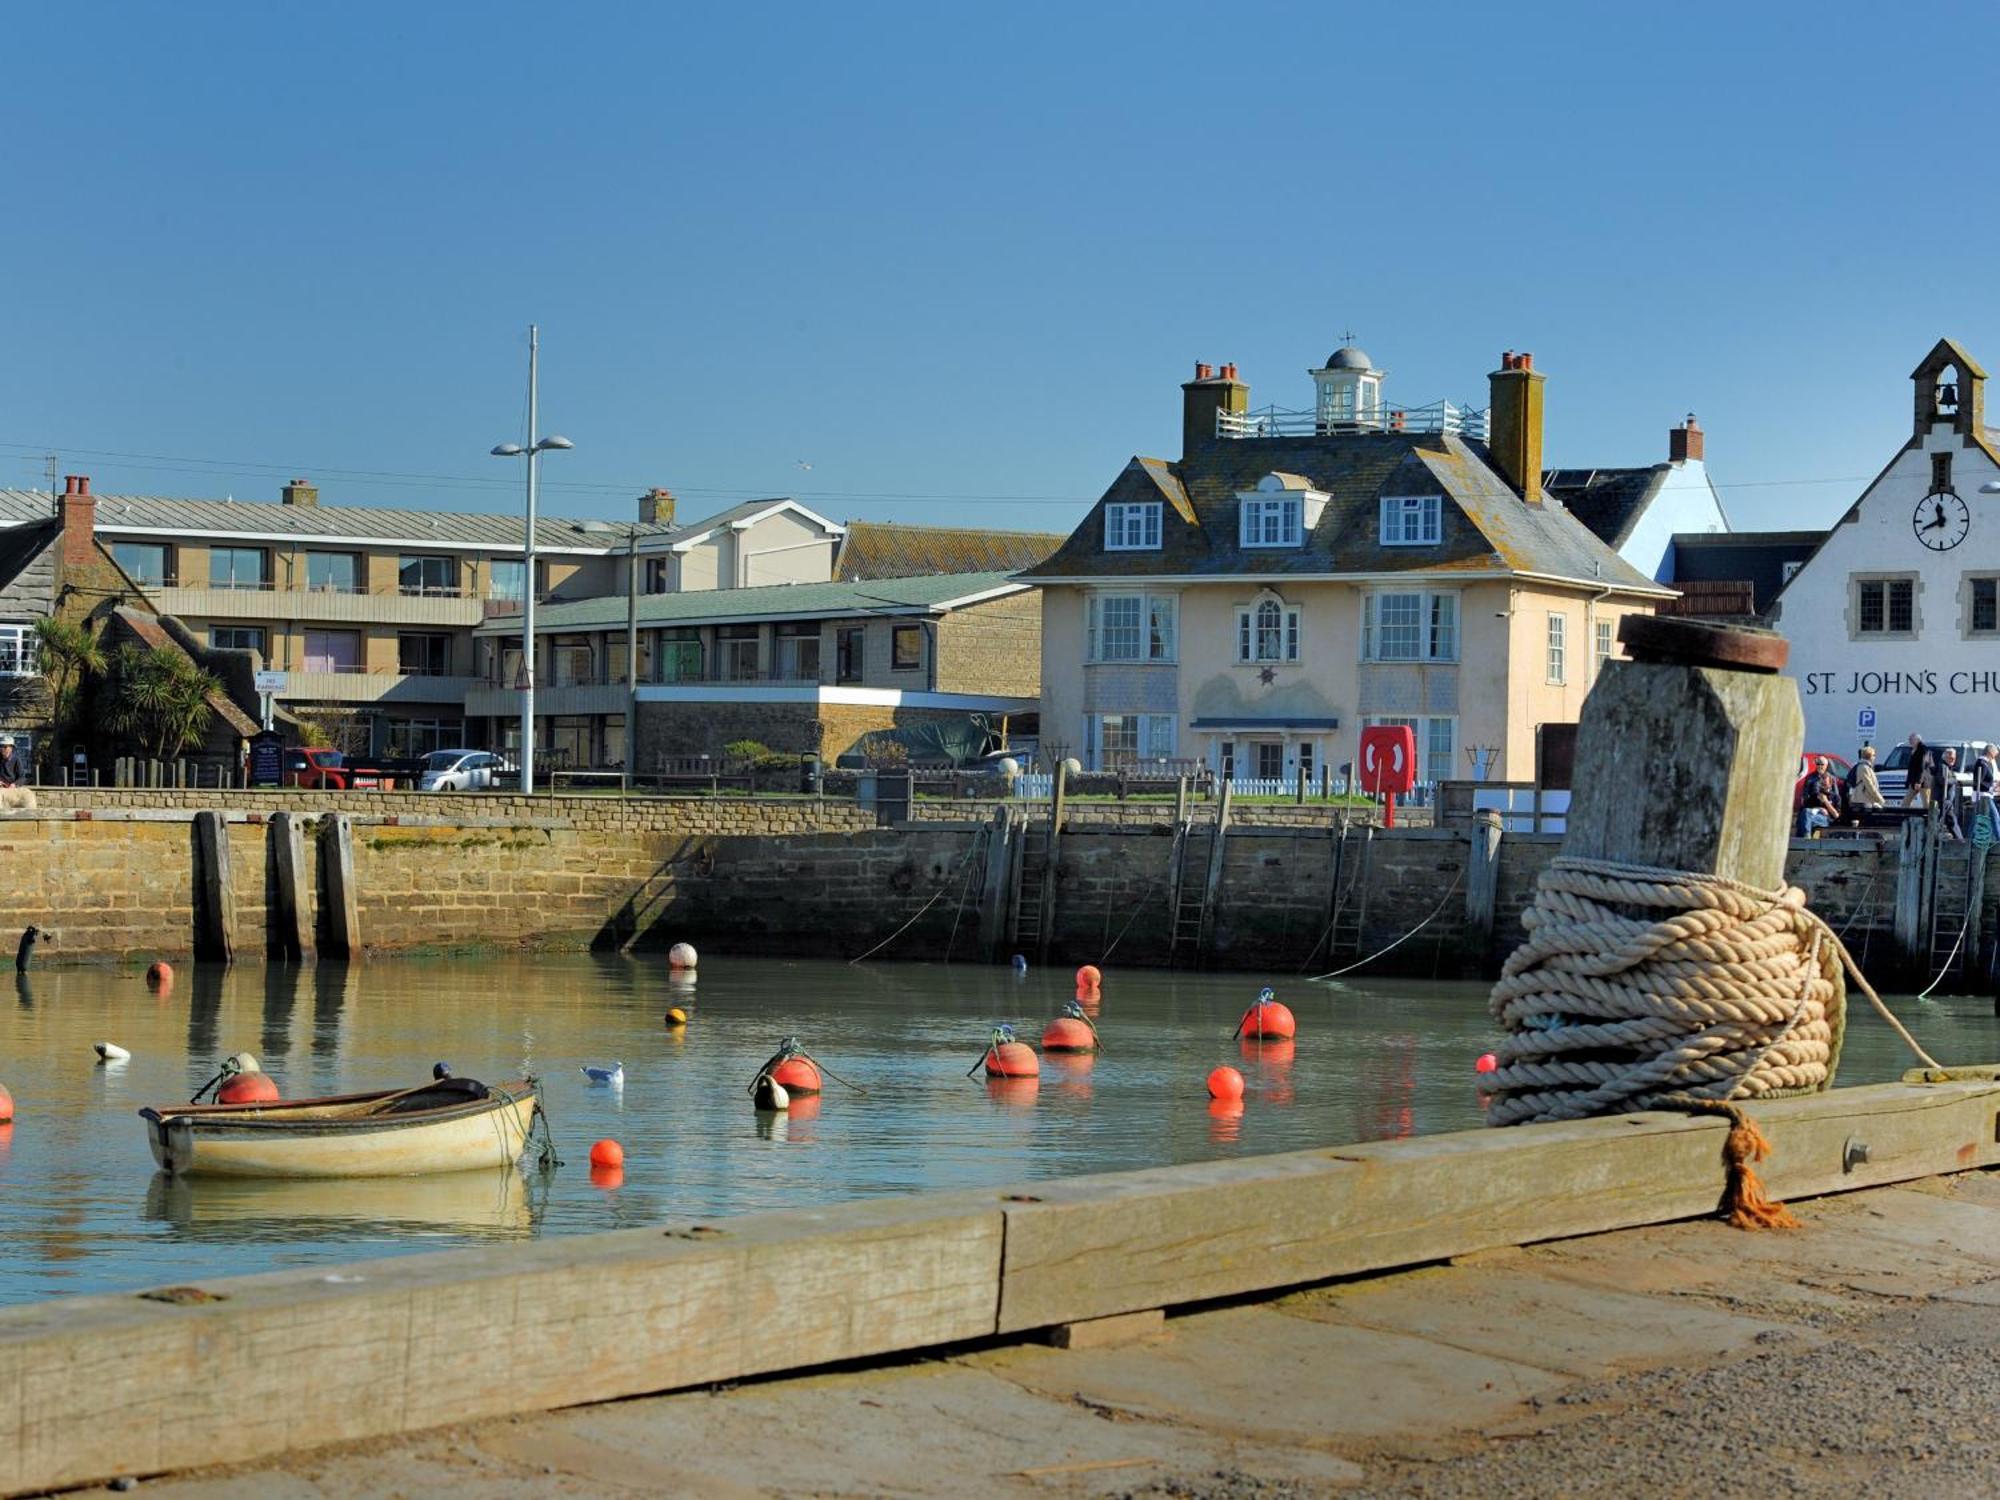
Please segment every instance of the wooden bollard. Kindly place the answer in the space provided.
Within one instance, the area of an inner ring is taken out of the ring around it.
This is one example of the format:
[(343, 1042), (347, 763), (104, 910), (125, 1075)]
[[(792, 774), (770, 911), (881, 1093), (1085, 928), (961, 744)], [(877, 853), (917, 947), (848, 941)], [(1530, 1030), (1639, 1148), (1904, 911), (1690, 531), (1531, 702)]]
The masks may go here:
[(211, 810), (196, 812), (193, 823), (194, 879), (194, 920), (193, 949), (197, 960), (230, 964), (233, 960), (233, 937), (235, 926), (235, 907), (230, 866), (228, 828), (224, 813)]
[(1783, 886), (1793, 812), (1792, 797), (1804, 732), (1797, 684), (1777, 673), (1787, 657), (1786, 643), (1773, 633), (1721, 627), (1665, 617), (1625, 616), (1619, 634), (1633, 659), (1605, 661), (1582, 712), (1563, 855), (1720, 875), (1768, 890)]
[(1474, 812), (1470, 836), (1466, 881), (1465, 961), (1473, 972), (1484, 971), (1490, 957), (1495, 919), (1501, 846), (1503, 837), (1501, 814), (1489, 808)]

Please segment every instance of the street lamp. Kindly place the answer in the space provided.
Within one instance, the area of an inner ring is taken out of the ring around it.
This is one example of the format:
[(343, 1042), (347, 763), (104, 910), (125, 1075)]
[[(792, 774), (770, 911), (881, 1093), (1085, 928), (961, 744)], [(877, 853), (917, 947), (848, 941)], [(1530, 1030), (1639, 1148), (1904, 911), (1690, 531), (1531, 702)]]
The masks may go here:
[(527, 444), (502, 443), (489, 450), (494, 457), (526, 457), (526, 516), (524, 536), (524, 580), (522, 670), (522, 719), (520, 765), (521, 791), (526, 795), (534, 790), (533, 764), (535, 727), (534, 706), (535, 648), (534, 627), (536, 593), (535, 567), (538, 469), (540, 455), (546, 451), (567, 451), (575, 445), (563, 436), (551, 435), (537, 439), (535, 432), (538, 422), (538, 330), (530, 325)]
[[(625, 523), (622, 528), (626, 537), (628, 610), (627, 620), (626, 706), (624, 740), (624, 784), (628, 788), (632, 787), (637, 745), (637, 682), (638, 596), (637, 541), (640, 530), (640, 523)], [(587, 533), (614, 533), (622, 529), (619, 525), (601, 520), (585, 520), (580, 528)]]

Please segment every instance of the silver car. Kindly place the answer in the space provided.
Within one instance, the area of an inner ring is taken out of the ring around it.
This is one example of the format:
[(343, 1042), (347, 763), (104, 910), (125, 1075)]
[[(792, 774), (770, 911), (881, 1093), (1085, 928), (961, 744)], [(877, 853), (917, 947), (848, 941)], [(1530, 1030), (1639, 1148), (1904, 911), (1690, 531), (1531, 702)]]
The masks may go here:
[(418, 789), (429, 791), (471, 791), (491, 788), (496, 772), (512, 772), (512, 766), (495, 753), (468, 749), (448, 749), (433, 752), (424, 758)]
[[(1908, 789), (1908, 777), (1911, 748), (1907, 741), (1893, 747), (1880, 761), (1877, 768), (1877, 782), (1886, 802), (1892, 806), (1902, 804)], [(1988, 742), (1975, 740), (1968, 742), (1950, 742), (1926, 743), (1929, 753), (1940, 754), (1946, 749), (1954, 749), (1958, 755), (1955, 770), (1958, 781), (1969, 793), (1972, 783), (1972, 766)]]

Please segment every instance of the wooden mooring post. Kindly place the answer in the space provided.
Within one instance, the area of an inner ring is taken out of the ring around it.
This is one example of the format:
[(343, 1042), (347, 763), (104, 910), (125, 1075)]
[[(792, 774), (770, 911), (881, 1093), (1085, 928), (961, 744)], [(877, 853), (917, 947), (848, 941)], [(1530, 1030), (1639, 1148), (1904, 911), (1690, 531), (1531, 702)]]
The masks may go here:
[(1496, 911), (1500, 855), (1503, 836), (1501, 815), (1495, 810), (1483, 809), (1475, 812), (1471, 826), (1466, 881), (1465, 961), (1470, 972), (1484, 973), (1490, 960)]
[(274, 815), (269, 826), (269, 856), (275, 873), (268, 948), (272, 958), (295, 962), (310, 961), (315, 947), (300, 814), (282, 811)]
[(1056, 916), (1061, 834), (1066, 816), (1068, 768), (1065, 759), (1056, 765), (1051, 785), (1050, 822), (1046, 837), (1044, 865), (1039, 898), (1040, 906), (1037, 963), (1047, 961)]
[(194, 918), (193, 951), (197, 961), (233, 963), (233, 939), (235, 927), (235, 905), (231, 877), (228, 825), (224, 813), (205, 809), (196, 813), (193, 821), (194, 887)]
[(321, 948), (327, 956), (353, 961), (362, 958), (362, 946), (353, 863), (351, 815), (338, 813), (323, 818), (320, 827), (320, 907), (323, 929)]
[(979, 946), (983, 958), (990, 962), (997, 952), (1005, 932), (1011, 868), (1017, 844), (1015, 809), (1005, 804), (995, 809), (991, 823), (980, 897), (979, 918)]

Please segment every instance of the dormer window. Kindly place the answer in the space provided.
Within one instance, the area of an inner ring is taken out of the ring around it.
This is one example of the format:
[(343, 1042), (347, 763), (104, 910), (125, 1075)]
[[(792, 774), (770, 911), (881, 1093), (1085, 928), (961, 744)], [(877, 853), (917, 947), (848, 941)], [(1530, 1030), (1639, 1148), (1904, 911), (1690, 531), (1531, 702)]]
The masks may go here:
[(1441, 512), (1442, 500), (1440, 496), (1384, 497), (1381, 501), (1380, 541), (1383, 546), (1436, 545), (1441, 539)]
[(1156, 501), (1135, 503), (1108, 503), (1105, 509), (1105, 550), (1159, 550), (1161, 546), (1162, 505)]
[(1304, 534), (1316, 526), (1329, 496), (1315, 490), (1300, 476), (1272, 472), (1259, 481), (1254, 491), (1239, 492), (1239, 541), (1244, 548), (1297, 548), (1303, 545)]

